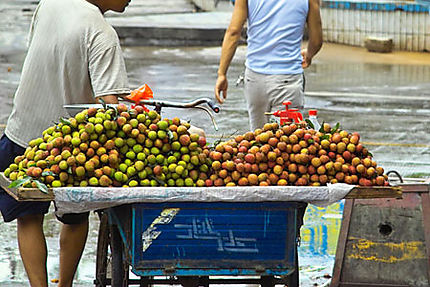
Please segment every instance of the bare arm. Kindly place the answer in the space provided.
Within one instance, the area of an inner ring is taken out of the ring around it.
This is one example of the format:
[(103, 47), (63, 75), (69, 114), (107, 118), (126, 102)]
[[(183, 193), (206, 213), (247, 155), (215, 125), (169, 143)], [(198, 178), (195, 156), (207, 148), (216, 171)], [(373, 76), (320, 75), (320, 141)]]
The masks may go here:
[(303, 59), (303, 63), (302, 65), (304, 69), (311, 65), (312, 59), (319, 51), (321, 49), (323, 41), (322, 34), (322, 26), (321, 21), (319, 0), (309, 0), (309, 10), (307, 20), (309, 39), (308, 44), (306, 49), (302, 51)]
[[(247, 0), (236, 0), (231, 20), (224, 37), (222, 46), (220, 62), (218, 72), (218, 77), (215, 88), (215, 97), (219, 103), (223, 103), (227, 96), (228, 81), (226, 76), (228, 68), (236, 51), (237, 46), (239, 41), (244, 24), (247, 18), (248, 11), (247, 4)], [(221, 92), (223, 97), (221, 99)]]
[(124, 97), (128, 95), (129, 94), (121, 94), (119, 95), (111, 95), (101, 96), (96, 98), (96, 101), (99, 102), (99, 99), (102, 98), (106, 104), (117, 104), (119, 102), (118, 97)]

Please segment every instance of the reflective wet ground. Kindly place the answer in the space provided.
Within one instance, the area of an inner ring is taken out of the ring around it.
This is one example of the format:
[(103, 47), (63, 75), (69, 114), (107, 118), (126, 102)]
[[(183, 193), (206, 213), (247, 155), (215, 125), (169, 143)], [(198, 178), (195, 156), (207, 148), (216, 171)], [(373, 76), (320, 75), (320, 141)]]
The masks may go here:
[[(367, 53), (365, 49), (326, 44), (306, 73), (307, 82), (305, 112), (310, 108), (318, 108), (320, 120), (333, 124), (340, 123), (342, 128), (350, 132), (357, 131), (374, 156), (377, 162), (387, 170), (397, 170), (405, 177), (430, 175), (430, 56), (426, 53), (405, 53), (397, 52), (385, 55)], [(158, 99), (181, 101), (193, 100), (198, 97), (212, 97), (220, 51), (219, 47), (208, 48), (204, 47), (169, 48), (151, 47), (123, 47), (131, 86), (136, 87), (144, 83), (149, 84)], [(323, 275), (331, 274), (341, 220), (343, 202), (324, 208), (309, 206), (302, 231), (302, 242), (299, 251), (302, 286), (322, 286), (329, 281)], [(20, 72), (25, 53), (25, 35), (31, 13), (25, 9), (34, 5), (28, 1), (5, 1), (0, 7), (0, 130), (3, 130), (12, 106), (12, 98), (19, 81)], [(246, 47), (240, 47), (229, 70), (230, 87), (228, 97), (220, 113), (215, 116), (220, 130), (214, 129), (208, 117), (200, 111), (182, 111), (166, 109), (163, 113), (166, 117), (179, 116), (205, 129), (211, 143), (222, 137), (245, 132), (248, 128), (246, 107), (241, 86), (237, 87), (233, 84), (243, 71)], [(17, 246), (15, 223), (6, 224), (0, 221), (0, 286), (28, 286)], [(98, 219), (92, 214), (89, 239), (77, 275), (77, 286), (91, 286), (94, 276)], [(59, 225), (51, 213), (45, 219), (45, 230), (49, 248), (48, 267), (50, 280), (58, 276), (58, 241)]]

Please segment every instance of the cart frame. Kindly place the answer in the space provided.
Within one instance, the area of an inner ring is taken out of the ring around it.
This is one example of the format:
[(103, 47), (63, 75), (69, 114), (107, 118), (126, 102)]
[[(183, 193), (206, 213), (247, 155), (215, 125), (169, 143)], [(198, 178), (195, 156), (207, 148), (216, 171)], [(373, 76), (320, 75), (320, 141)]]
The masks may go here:
[[(128, 204), (99, 211), (100, 223), (96, 267), (96, 278), (94, 282), (96, 286), (127, 286), (131, 285), (148, 286), (155, 284), (181, 284), (188, 287), (197, 286), (209, 286), (209, 284), (259, 284), (263, 286), (272, 287), (279, 283), (290, 286), (298, 286), (298, 263), (297, 248), (299, 229), (302, 224), (302, 218), (307, 204), (298, 202), (275, 203), (218, 203), (217, 207), (227, 204), (228, 208), (233, 207), (237, 204), (241, 206), (249, 204), (258, 208), (268, 208), (269, 214), (278, 205), (284, 205), (296, 209), (289, 215), (294, 217), (294, 227), (288, 230), (294, 234), (288, 234), (287, 238), (282, 238), (283, 243), (289, 244), (288, 248), (293, 248), (285, 255), (292, 257), (293, 264), (286, 269), (276, 269), (275, 265), (283, 265), (283, 261), (268, 263), (262, 260), (243, 262), (241, 268), (231, 269), (220, 267), (216, 264), (230, 267), (241, 263), (240, 260), (232, 261), (230, 265), (224, 260), (214, 260), (215, 264), (209, 264), (215, 268), (208, 269), (200, 268), (199, 264), (208, 265), (202, 260), (179, 260), (179, 265), (192, 265), (191, 270), (182, 269), (178, 270), (173, 265), (176, 260), (167, 260), (167, 267), (149, 267), (145, 274), (141, 273), (140, 279), (130, 279), (128, 275), (130, 267), (139, 273), (139, 264), (131, 257), (136, 256), (131, 249), (134, 247), (129, 245), (133, 240), (129, 238), (133, 236), (131, 229), (135, 219), (131, 214), (131, 210), (136, 211), (132, 204)], [(108, 269), (109, 246), (111, 254), (111, 278), (107, 277)], [(205, 204), (187, 203), (179, 203), (182, 207), (188, 204), (200, 206)], [(279, 276), (270, 274), (277, 272), (284, 275)], [(213, 275), (222, 275), (221, 278), (212, 278)], [(241, 270), (242, 274), (237, 274), (237, 270)], [(253, 276), (242, 276), (246, 273)], [(154, 273), (158, 276), (149, 276)], [(172, 206), (178, 206), (177, 202)]]

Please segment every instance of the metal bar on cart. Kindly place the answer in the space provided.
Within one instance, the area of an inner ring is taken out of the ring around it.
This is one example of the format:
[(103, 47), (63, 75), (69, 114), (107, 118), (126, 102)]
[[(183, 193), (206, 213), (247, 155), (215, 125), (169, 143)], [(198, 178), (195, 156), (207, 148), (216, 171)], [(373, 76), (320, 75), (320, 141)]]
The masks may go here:
[[(345, 197), (345, 199), (387, 198), (402, 198), (402, 192), (408, 192), (410, 189), (416, 191), (418, 187), (423, 192), (428, 192), (429, 188), (429, 184), (406, 184), (408, 183), (397, 186), (387, 187), (374, 186), (370, 187), (355, 186)], [(18, 201), (54, 201), (55, 196), (52, 188), (49, 188), (47, 194), (36, 188), (7, 188), (11, 182), (3, 173), (0, 173), (0, 186), (4, 188), (6, 192)]]
[[(223, 285), (228, 284), (260, 284), (261, 280), (260, 278), (241, 278), (237, 279), (219, 278), (209, 278), (206, 283), (213, 284)], [(181, 279), (165, 276), (168, 278), (145, 278), (145, 283), (149, 284), (160, 285), (170, 285), (174, 284), (176, 285), (181, 283)], [(274, 284), (278, 285), (279, 284), (284, 284), (289, 281), (286, 279), (280, 278), (272, 278)], [(128, 279), (128, 285), (140, 285), (142, 281), (141, 279)], [(111, 279), (107, 278), (104, 282), (106, 287), (111, 285)], [(203, 285), (198, 285), (201, 286)]]
[(378, 186), (370, 187), (355, 186), (345, 197), (345, 199), (355, 199), (378, 198), (402, 198), (403, 185), (402, 187), (380, 187)]

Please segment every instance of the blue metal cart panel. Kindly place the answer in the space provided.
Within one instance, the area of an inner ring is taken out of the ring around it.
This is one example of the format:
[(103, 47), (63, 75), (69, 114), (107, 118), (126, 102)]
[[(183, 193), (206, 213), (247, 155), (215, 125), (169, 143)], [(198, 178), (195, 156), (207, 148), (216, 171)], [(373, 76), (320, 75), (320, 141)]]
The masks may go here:
[(294, 270), (295, 258), (297, 210), (297, 203), (293, 202), (276, 203), (265, 202), (263, 203), (154, 203), (150, 204), (142, 203), (132, 205), (131, 237), (129, 249), (133, 273), (140, 276), (175, 275), (179, 276), (188, 275), (287, 275)]

